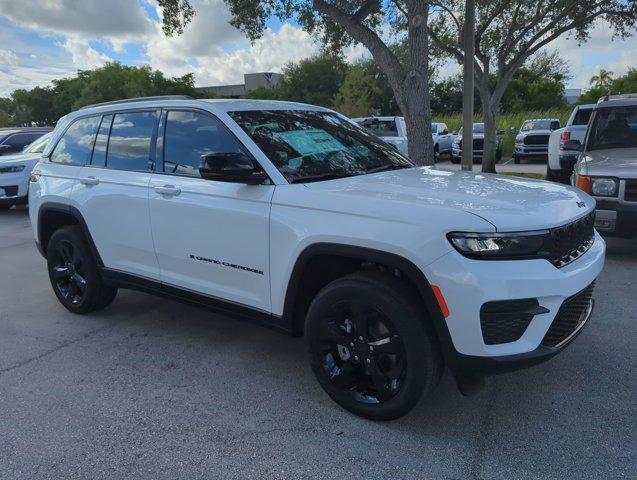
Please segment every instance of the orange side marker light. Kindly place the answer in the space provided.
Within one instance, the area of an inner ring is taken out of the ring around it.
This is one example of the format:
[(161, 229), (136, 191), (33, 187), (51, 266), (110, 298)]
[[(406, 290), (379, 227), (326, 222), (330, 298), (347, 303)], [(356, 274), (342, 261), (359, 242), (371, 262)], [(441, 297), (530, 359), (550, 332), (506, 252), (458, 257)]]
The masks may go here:
[(446, 302), (439, 287), (435, 285), (431, 285), (432, 290), (436, 299), (438, 303), (444, 318), (447, 318), (450, 314), (450, 312)]

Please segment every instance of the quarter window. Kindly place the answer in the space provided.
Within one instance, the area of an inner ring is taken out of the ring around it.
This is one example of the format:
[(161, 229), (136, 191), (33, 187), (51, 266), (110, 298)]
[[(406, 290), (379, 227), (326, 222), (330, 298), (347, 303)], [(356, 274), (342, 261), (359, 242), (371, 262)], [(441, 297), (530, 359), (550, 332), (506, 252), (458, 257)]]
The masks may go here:
[(222, 123), (217, 119), (205, 114), (189, 111), (168, 111), (167, 118), (164, 145), (164, 154), (163, 171), (167, 173), (198, 177), (203, 155), (214, 153), (246, 153), (240, 143), (230, 134)]
[(115, 114), (111, 127), (106, 156), (106, 167), (110, 169), (125, 170), (148, 171), (151, 167), (150, 151), (153, 132), (157, 118), (156, 111), (150, 112), (136, 112)]
[(73, 123), (66, 131), (56, 146), (51, 155), (52, 162), (76, 165), (83, 165), (87, 163), (92, 149), (95, 136), (100, 117), (94, 116), (80, 119)]

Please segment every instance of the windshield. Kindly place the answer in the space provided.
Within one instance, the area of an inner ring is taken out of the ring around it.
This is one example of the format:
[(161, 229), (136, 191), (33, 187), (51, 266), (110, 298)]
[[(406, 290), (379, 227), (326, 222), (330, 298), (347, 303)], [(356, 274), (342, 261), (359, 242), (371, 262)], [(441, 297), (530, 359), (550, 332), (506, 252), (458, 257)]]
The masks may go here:
[(522, 125), (520, 131), (525, 132), (523, 131), (540, 130), (554, 130), (560, 128), (558, 121), (548, 120), (526, 120)]
[(24, 147), (23, 153), (42, 153), (49, 142), (53, 132), (51, 132), (39, 138), (30, 144)]
[(603, 108), (596, 111), (590, 130), (587, 146), (587, 150), (591, 150), (613, 148), (637, 148), (637, 106), (629, 106), (627, 107)]
[(369, 119), (360, 123), (360, 125), (375, 135), (381, 137), (394, 137), (398, 136), (398, 131), (397, 126), (395, 120), (389, 120)]
[[(473, 124), (473, 133), (482, 134), (484, 133), (484, 124), (482, 123), (475, 123), (477, 124)], [(459, 137), (463, 136), (462, 135), (463, 129), (462, 126), (458, 132)]]
[(275, 110), (271, 111), (237, 111), (228, 113), (260, 148), (284, 176), (293, 183), (356, 175), (378, 171), (413, 167), (414, 164), (389, 145), (384, 143), (364, 129), (355, 125), (334, 113), (302, 110)]

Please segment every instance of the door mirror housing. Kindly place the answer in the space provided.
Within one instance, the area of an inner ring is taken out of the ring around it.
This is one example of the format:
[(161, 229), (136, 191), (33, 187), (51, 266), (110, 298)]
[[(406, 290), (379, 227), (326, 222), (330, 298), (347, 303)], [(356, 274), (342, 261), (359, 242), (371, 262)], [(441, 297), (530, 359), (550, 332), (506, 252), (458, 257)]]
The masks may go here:
[(261, 183), (268, 178), (265, 172), (256, 169), (254, 162), (250, 157), (245, 154), (236, 152), (216, 152), (202, 155), (199, 171), (202, 178), (210, 180), (237, 183), (242, 183), (250, 185), (256, 185)]
[(440, 134), (442, 135), (446, 135), (450, 133), (449, 132), (448, 129), (443, 129)]
[(500, 136), (505, 134), (505, 131), (503, 130), (498, 130), (497, 132), (497, 136), (498, 135)]
[(563, 146), (563, 150), (571, 150), (580, 152), (583, 151), (583, 145), (579, 140), (573, 139), (575, 140), (568, 140), (564, 142)]
[(509, 133), (514, 135), (517, 134), (517, 130), (516, 127), (510, 127), (509, 132)]

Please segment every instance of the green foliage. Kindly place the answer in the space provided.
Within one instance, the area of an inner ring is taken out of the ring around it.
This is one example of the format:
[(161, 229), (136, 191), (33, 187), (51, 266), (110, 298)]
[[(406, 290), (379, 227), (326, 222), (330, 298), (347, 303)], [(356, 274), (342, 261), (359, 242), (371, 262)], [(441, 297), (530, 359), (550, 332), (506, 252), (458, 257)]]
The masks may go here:
[(118, 63), (107, 63), (102, 67), (88, 71), (79, 71), (76, 77), (54, 80), (52, 87), (36, 87), (31, 90), (15, 90), (10, 98), (0, 99), (0, 124), (21, 125), (34, 123), (44, 125), (52, 125), (62, 116), (85, 105), (107, 101), (144, 96), (181, 94), (195, 96), (194, 77), (190, 74), (171, 79), (164, 77), (163, 73), (146, 66), (141, 67), (125, 66)]
[(613, 79), (613, 72), (601, 68), (597, 74), (591, 77), (590, 82), (591, 86), (595, 88), (604, 89), (608, 89), (612, 85)]
[(275, 88), (259, 87), (246, 94), (246, 98), (250, 99), (271, 100), (280, 100), (280, 93), (278, 89)]
[(354, 117), (368, 116), (374, 114), (381, 113), (373, 110), (373, 97), (380, 92), (375, 83), (374, 77), (367, 72), (364, 65), (355, 65), (349, 69), (344, 81), (334, 99), (334, 108), (347, 116)]
[[(628, 72), (624, 75), (616, 78), (612, 78), (605, 80), (603, 86), (594, 86), (581, 96), (579, 104), (596, 103), (600, 98), (609, 93), (614, 94), (622, 94), (637, 93), (637, 68), (629, 68)], [(599, 76), (604, 77), (603, 73), (613, 74), (611, 72), (607, 72), (602, 69), (599, 74), (595, 76), (591, 79), (591, 83), (600, 83), (594, 79)]]

